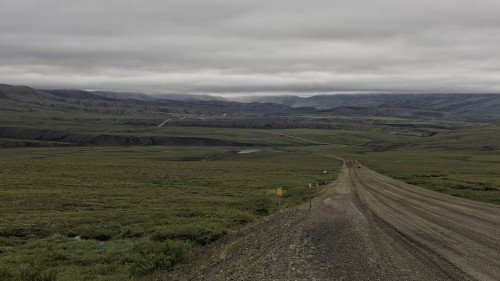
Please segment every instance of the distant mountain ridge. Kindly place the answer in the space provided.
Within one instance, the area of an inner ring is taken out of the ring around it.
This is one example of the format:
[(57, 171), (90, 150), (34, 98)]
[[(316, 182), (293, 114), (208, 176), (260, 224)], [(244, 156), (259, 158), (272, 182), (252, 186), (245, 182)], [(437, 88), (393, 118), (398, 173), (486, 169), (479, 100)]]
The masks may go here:
[(109, 98), (96, 94), (92, 92), (81, 90), (72, 90), (57, 89), (53, 90), (40, 90), (46, 92), (59, 97), (66, 98), (76, 99), (95, 100), (114, 100), (113, 98)]
[(454, 113), (476, 115), (488, 115), (500, 117), (500, 94), (445, 94), (439, 93), (437, 94), (351, 94), (321, 95), (304, 98), (303, 97), (289, 96), (256, 97), (253, 101), (278, 103), (293, 107), (311, 107), (322, 110), (330, 110), (349, 107), (359, 109), (359, 108), (370, 109), (404, 109), (421, 110)]
[(47, 99), (56, 99), (56, 96), (44, 91), (34, 89), (27, 86), (13, 86), (4, 84), (0, 84), (0, 98), (14, 100), (24, 102), (29, 102), (34, 100)]
[(227, 101), (221, 98), (203, 95), (176, 95), (156, 96), (138, 93), (93, 91), (79, 90), (39, 90), (24, 86), (13, 86), (0, 84), (0, 102), (0, 109), (5, 110), (30, 111), (34, 108), (49, 107), (53, 109), (80, 110), (99, 112), (114, 112), (118, 111), (129, 115), (133, 112), (143, 111), (147, 109), (157, 112), (183, 113), (194, 112), (201, 114), (218, 115), (231, 114), (299, 114), (316, 112), (339, 116), (354, 117), (373, 116), (418, 119), (435, 119), (464, 120), (478, 122), (497, 122), (500, 118), (500, 94), (365, 94), (351, 94), (321, 95), (309, 97), (283, 96), (249, 97), (246, 102)]
[(41, 90), (64, 98), (85, 99), (108, 100), (132, 100), (147, 101), (162, 100), (166, 99), (171, 100), (198, 100), (202, 101), (225, 100), (224, 98), (216, 96), (205, 95), (181, 94), (163, 94), (153, 95), (141, 93), (131, 92), (103, 91), (92, 91), (76, 89), (52, 89), (48, 90)]
[[(62, 89), (50, 90), (39, 90), (24, 86), (18, 86), (4, 85), (0, 84), (0, 99), (5, 99), (6, 101), (0, 104), (0, 109), (14, 111), (28, 111), (34, 108), (44, 108), (72, 110), (81, 110), (99, 112), (112, 112), (112, 109), (128, 114), (132, 111), (143, 111), (147, 109), (159, 112), (167, 112), (171, 113), (180, 112), (196, 112), (200, 114), (219, 115), (231, 113), (280, 114), (290, 112), (302, 112), (303, 109), (297, 109), (284, 105), (276, 103), (243, 103), (226, 100), (222, 98), (200, 95), (173, 95), (151, 96), (146, 94), (118, 92), (96, 92), (81, 90), (66, 90)], [(316, 111), (312, 108), (304, 110), (311, 111)]]
[(151, 101), (156, 99), (156, 98), (150, 95), (140, 93), (122, 92), (100, 91), (92, 91), (92, 93), (98, 96), (110, 99), (117, 100), (132, 100)]

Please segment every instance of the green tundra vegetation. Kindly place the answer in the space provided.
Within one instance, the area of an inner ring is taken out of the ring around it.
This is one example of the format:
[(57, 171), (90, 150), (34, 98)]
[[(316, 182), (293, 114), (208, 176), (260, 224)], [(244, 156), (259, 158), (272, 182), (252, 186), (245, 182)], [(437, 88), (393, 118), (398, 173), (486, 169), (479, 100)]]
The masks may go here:
[(0, 150), (0, 214), (0, 280), (87, 280), (126, 280), (171, 268), (175, 263), (188, 259), (191, 248), (206, 244), (236, 229), (241, 225), (276, 211), (275, 189), (279, 184), (285, 187), (285, 207), (293, 206), (306, 199), (306, 183), (316, 180), (328, 180), (322, 170), (337, 172), (341, 163), (321, 155), (287, 149), (264, 148), (260, 151), (244, 154), (236, 153), (242, 148), (222, 147), (76, 147), (54, 148), (17, 148)]

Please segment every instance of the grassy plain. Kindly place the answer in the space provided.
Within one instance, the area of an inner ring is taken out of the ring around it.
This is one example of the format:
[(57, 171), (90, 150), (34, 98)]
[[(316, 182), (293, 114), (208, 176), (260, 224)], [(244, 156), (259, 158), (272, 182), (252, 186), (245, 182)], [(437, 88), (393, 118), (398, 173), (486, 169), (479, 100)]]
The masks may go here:
[(160, 270), (168, 270), (173, 264), (189, 258), (190, 249), (210, 242), (246, 223), (276, 211), (274, 189), (279, 185), (285, 186), (285, 206), (292, 206), (304, 200), (307, 181), (324, 178), (322, 170), (337, 171), (341, 163), (319, 155), (287, 149), (269, 149), (247, 154), (238, 154), (237, 149), (228, 147), (67, 147), (63, 148), (29, 148), (0, 150), (0, 257), (0, 280), (104, 280), (128, 280)]

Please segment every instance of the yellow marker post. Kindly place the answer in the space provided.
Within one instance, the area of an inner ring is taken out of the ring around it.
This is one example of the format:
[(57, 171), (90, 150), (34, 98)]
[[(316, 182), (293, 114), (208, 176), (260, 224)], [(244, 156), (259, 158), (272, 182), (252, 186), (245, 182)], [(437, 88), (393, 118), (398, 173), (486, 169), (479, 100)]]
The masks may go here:
[(278, 187), (276, 191), (277, 195), (277, 196), (282, 197), (283, 193), (283, 187)]

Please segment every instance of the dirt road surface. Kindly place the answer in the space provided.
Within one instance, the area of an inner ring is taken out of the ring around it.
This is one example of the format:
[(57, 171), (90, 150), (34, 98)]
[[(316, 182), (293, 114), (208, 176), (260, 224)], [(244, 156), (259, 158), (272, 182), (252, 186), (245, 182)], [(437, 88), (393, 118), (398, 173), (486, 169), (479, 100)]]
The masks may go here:
[(438, 193), (383, 176), (351, 160), (345, 160), (343, 169), (335, 182), (313, 200), (312, 208), (307, 204), (283, 212), (283, 235), (278, 246), (276, 216), (257, 222), (234, 234), (227, 236), (210, 247), (196, 264), (186, 265), (177, 269), (167, 280), (179, 279), (184, 280), (500, 280), (500, 206), (471, 201)]

